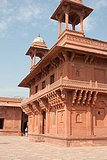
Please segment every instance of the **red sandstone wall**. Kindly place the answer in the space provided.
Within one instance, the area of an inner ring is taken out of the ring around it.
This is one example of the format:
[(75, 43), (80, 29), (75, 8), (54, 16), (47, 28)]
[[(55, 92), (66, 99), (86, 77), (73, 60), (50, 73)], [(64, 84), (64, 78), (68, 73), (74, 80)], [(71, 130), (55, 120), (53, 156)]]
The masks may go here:
[(3, 118), (4, 120), (4, 122), (3, 129), (0, 129), (0, 134), (9, 135), (20, 135), (21, 131), (21, 120), (22, 112), (21, 108), (11, 107), (1, 107), (0, 112), (0, 118)]

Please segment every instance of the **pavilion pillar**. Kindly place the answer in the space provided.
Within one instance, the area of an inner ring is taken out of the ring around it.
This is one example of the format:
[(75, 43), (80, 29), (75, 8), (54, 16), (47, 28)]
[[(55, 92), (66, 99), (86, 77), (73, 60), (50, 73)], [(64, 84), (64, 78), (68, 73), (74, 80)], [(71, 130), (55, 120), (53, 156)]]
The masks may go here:
[(72, 24), (72, 30), (75, 30), (75, 26), (76, 25)]
[(58, 37), (61, 35), (62, 31), (62, 25), (61, 21), (58, 21)]
[(84, 33), (83, 26), (83, 16), (80, 16), (80, 32)]
[(32, 68), (33, 64), (33, 56), (31, 56), (31, 63), (30, 67)]
[(66, 29), (68, 29), (69, 19), (69, 15), (67, 11), (65, 14), (65, 19)]
[(34, 53), (34, 65), (36, 65), (36, 53)]

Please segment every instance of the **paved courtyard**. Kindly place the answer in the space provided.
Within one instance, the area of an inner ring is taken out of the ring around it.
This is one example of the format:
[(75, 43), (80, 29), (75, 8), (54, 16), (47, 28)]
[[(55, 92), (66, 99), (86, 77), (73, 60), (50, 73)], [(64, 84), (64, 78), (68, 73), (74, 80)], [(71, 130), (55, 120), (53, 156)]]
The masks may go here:
[(27, 137), (11, 137), (5, 136), (7, 137), (1, 136), (0, 137), (0, 160), (107, 160), (107, 147), (74, 147), (72, 148), (58, 147), (45, 143), (38, 143), (30, 142)]

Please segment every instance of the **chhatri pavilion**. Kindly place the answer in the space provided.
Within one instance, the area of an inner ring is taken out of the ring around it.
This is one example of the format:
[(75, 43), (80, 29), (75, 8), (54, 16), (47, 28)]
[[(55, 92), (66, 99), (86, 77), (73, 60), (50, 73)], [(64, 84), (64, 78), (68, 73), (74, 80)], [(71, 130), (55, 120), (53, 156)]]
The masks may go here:
[[(85, 6), (82, 0), (62, 0), (51, 17), (51, 19), (58, 21), (58, 40), (51, 49), (48, 49), (43, 39), (39, 36), (35, 39), (26, 54), (31, 57), (31, 63), (30, 72), (22, 81), (19, 85), (21, 87), (26, 87), (30, 89), (30, 97), (22, 101), (21, 106), (23, 110), (28, 116), (28, 138), (36, 142), (47, 142), (64, 146), (91, 145), (107, 145), (107, 42), (102, 41), (89, 38), (85, 37), (84, 30), (84, 19), (89, 16), (93, 9)], [(37, 64), (36, 60), (38, 56), (40, 60)], [(62, 27), (62, 23), (65, 23), (65, 28)], [(77, 25), (79, 26), (79, 30), (75, 30), (77, 29)]]

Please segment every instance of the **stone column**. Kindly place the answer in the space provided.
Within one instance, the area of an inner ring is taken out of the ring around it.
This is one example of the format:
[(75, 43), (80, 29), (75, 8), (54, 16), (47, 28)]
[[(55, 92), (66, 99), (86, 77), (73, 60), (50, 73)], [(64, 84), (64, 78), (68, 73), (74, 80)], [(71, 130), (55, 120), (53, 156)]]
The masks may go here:
[(35, 129), (35, 114), (31, 116), (33, 117), (32, 120), (32, 130), (34, 133)]
[(68, 29), (69, 19), (69, 15), (67, 11), (65, 14), (65, 17), (66, 29)]
[(56, 136), (58, 133), (58, 111), (56, 111)]
[(30, 67), (34, 66), (33, 65), (33, 56), (31, 56), (31, 66)]
[(83, 16), (80, 16), (80, 32), (84, 33), (83, 24)]
[(92, 109), (90, 105), (87, 109), (87, 132), (88, 136), (90, 136), (94, 134), (93, 127), (93, 120)]
[(36, 53), (34, 53), (34, 65), (36, 65)]
[(61, 21), (58, 21), (58, 37), (61, 35), (62, 31), (62, 25)]
[(72, 30), (75, 30), (75, 26), (76, 25), (72, 24)]
[(49, 132), (49, 111), (47, 109), (46, 114), (46, 134), (50, 133)]
[(38, 120), (39, 124), (38, 126), (39, 128), (39, 134), (42, 134), (42, 126), (43, 128), (42, 124), (42, 120), (43, 116), (42, 118), (42, 113), (39, 113), (39, 122)]

